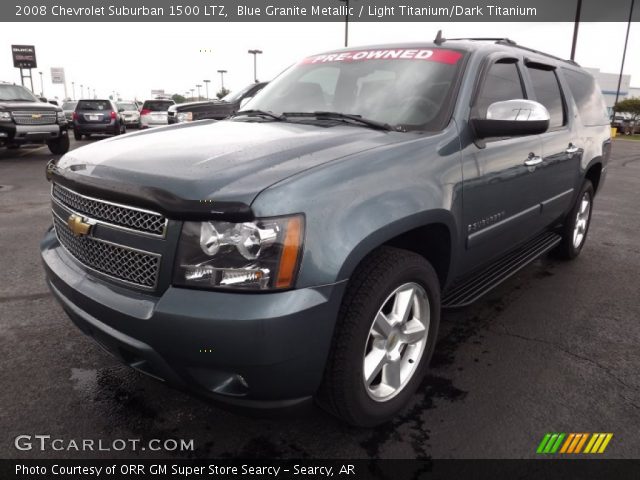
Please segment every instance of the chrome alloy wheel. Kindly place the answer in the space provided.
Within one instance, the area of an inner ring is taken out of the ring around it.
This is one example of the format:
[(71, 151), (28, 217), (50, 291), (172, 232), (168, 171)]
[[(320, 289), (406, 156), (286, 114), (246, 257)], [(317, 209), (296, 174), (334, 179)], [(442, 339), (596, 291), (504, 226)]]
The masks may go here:
[(576, 217), (573, 234), (573, 245), (575, 249), (579, 249), (582, 244), (586, 235), (590, 217), (591, 203), (591, 197), (589, 192), (585, 192), (582, 197)]
[(416, 283), (407, 283), (402, 285), (389, 295), (373, 320), (365, 346), (363, 361), (363, 381), (369, 397), (378, 402), (388, 401), (402, 391), (412, 377), (420, 363), (426, 347), (430, 321), (430, 305), (425, 289)]

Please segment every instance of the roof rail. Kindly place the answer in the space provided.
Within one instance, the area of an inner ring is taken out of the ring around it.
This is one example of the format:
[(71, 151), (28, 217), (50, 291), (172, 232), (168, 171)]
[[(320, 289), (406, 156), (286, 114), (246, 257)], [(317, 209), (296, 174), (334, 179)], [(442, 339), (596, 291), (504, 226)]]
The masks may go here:
[(508, 38), (504, 37), (469, 37), (467, 38), (449, 38), (445, 40), (454, 41), (462, 40), (481, 41), (494, 41), (495, 43), (499, 43), (511, 45), (516, 46), (517, 44), (516, 42)]
[(577, 66), (581, 66), (576, 62), (558, 57), (533, 49), (519, 45), (514, 41), (505, 37), (479, 37), (457, 38), (444, 38), (442, 35), (442, 30), (438, 30), (436, 38), (434, 41), (435, 44), (439, 45), (447, 41), (458, 41), (462, 40), (473, 41), (492, 41), (497, 44), (509, 46), (517, 48), (561, 61)]

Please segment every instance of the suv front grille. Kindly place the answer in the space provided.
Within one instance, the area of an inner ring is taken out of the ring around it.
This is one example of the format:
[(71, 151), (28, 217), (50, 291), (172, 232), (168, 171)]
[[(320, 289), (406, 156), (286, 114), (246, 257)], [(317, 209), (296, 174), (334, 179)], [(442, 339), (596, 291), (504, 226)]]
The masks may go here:
[(56, 112), (48, 111), (14, 111), (12, 114), (15, 123), (19, 125), (43, 125), (56, 124), (57, 117)]
[(131, 248), (97, 239), (89, 236), (74, 236), (67, 224), (54, 213), (53, 217), (55, 230), (58, 240), (69, 253), (81, 263), (91, 269), (120, 281), (137, 286), (152, 289), (156, 287), (161, 259), (160, 255)]
[(136, 231), (159, 236), (164, 236), (167, 220), (163, 215), (133, 207), (116, 204), (84, 196), (54, 183), (52, 190), (52, 195), (57, 201), (78, 213), (83, 214), (94, 219)]

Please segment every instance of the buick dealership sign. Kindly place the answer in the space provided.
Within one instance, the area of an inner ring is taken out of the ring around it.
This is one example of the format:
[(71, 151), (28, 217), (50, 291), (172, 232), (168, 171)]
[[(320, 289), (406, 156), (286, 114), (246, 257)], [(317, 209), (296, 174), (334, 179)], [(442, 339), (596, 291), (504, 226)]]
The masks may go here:
[(11, 45), (14, 67), (17, 68), (37, 68), (36, 55), (35, 50), (35, 46), (31, 45)]

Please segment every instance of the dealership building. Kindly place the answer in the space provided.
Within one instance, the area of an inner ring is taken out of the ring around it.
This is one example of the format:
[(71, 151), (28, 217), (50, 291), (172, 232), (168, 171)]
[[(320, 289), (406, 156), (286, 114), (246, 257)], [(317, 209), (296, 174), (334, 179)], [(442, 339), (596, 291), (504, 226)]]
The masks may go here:
[[(593, 68), (585, 67), (596, 79), (602, 91), (607, 107), (609, 114), (611, 114), (616, 98), (616, 92), (618, 87), (619, 73), (606, 73), (597, 68)], [(640, 97), (640, 87), (631, 87), (631, 75), (623, 74), (620, 86), (619, 101), (627, 98), (636, 97)]]

